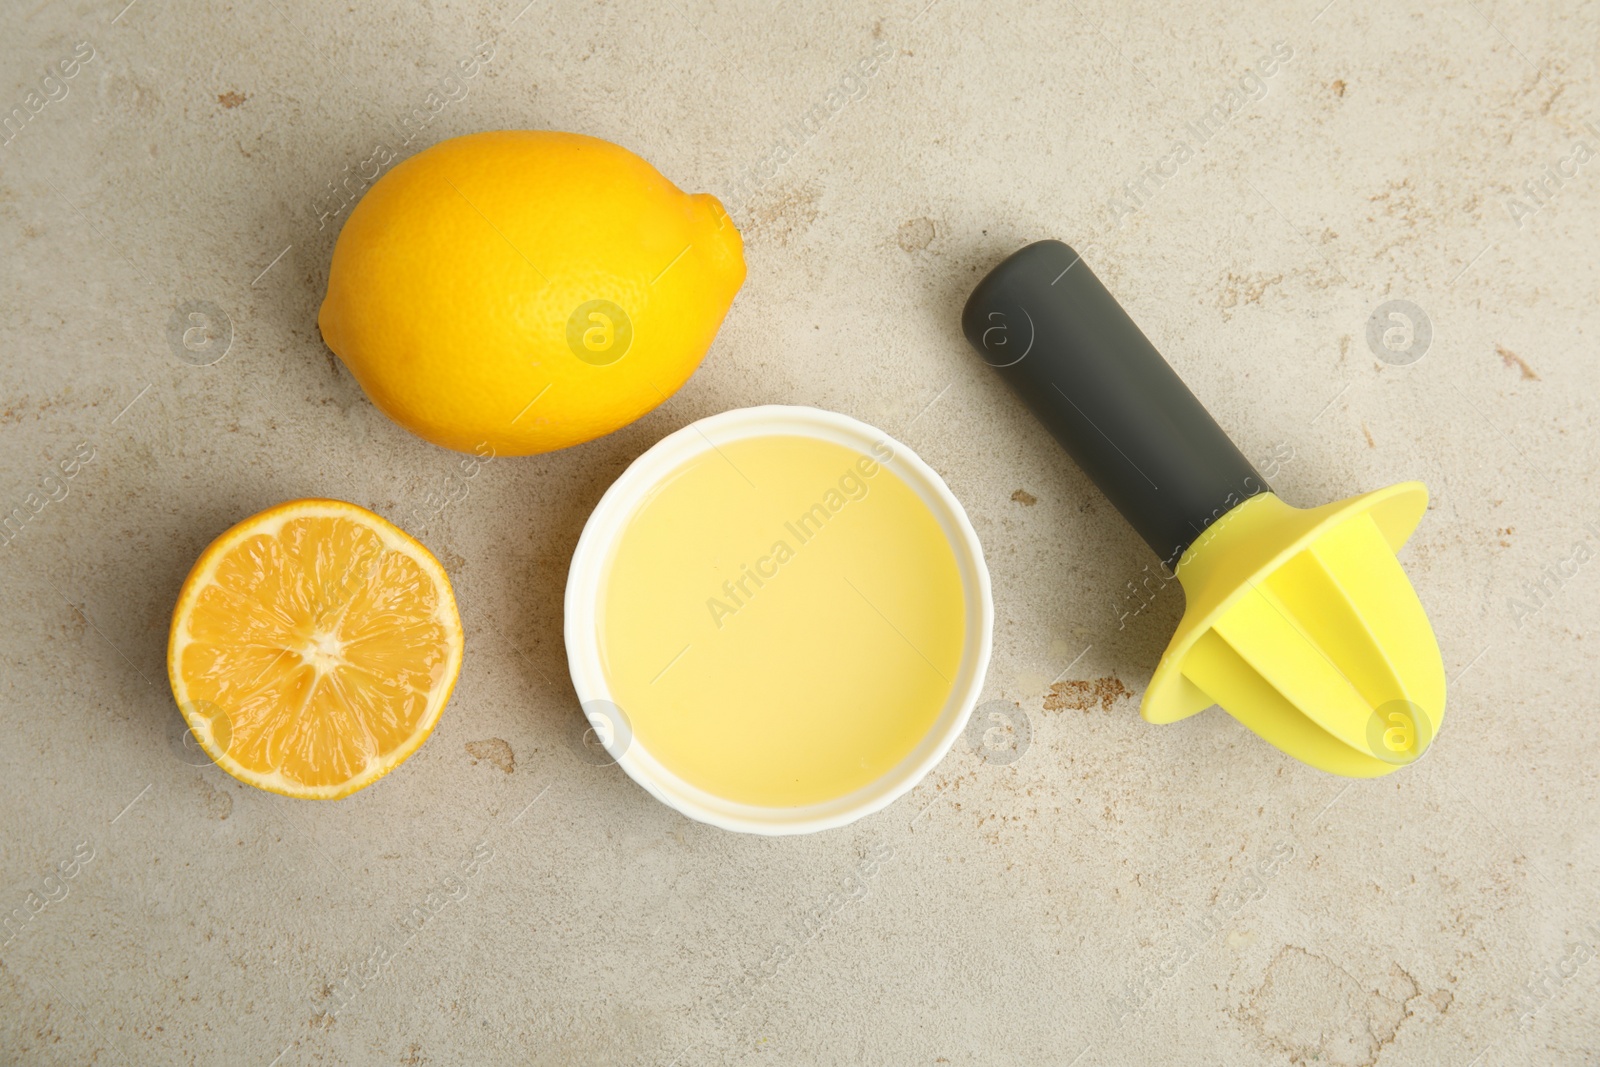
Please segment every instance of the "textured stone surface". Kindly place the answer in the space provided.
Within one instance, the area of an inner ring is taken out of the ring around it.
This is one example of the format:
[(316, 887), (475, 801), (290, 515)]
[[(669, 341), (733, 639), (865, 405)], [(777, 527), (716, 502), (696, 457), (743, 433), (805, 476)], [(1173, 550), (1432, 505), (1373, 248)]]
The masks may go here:
[[(1600, 580), (1596, 374), (1600, 160), (1575, 164), (1576, 143), (1600, 152), (1599, 9), (1577, 3), (1153, 2), (801, 4), (426, 3), (189, 5), (95, 1), (8, 7), (0, 40), (0, 108), (22, 107), (0, 152), (1, 493), (32, 517), (1, 553), (0, 910), (0, 1059), (7, 1063), (1159, 1064), (1582, 1064), (1600, 1049), (1594, 685)], [(734, 837), (684, 820), (584, 753), (559, 630), (565, 566), (590, 507), (634, 455), (697, 416), (764, 401), (820, 404), (873, 422), (920, 451), (965, 503), (985, 544), (997, 594), (996, 649), (986, 693), (1029, 746), (1009, 763), (958, 747), (913, 795), (849, 829), (793, 841)], [(1452, 685), (1449, 723), (1425, 761), (1384, 781), (1348, 784), (1291, 762), (1215, 711), (1160, 729), (1137, 719), (1137, 701), (1182, 605), (1176, 585), (1125, 602), (1148, 551), (960, 339), (960, 303), (981, 272), (1026, 240), (1071, 240), (1289, 501), (1306, 506), (1419, 476), (1434, 504), (1403, 558), (1436, 625)], [(551, 457), (494, 460), (438, 515), (416, 517), (461, 467), (379, 416), (322, 345), (313, 322), (339, 217), (330, 184), (367, 170), (376, 143), (433, 93), (439, 109), (403, 153), (470, 130), (520, 126), (583, 130), (633, 147), (683, 187), (724, 194), (746, 237), (750, 277), (703, 369), (663, 408), (611, 437)], [(166, 623), (182, 575), (207, 541), (244, 514), (301, 495), (337, 496), (374, 508), (422, 535), (455, 579), (469, 642), (463, 678), (435, 736), (400, 772), (346, 802), (299, 805), (237, 785), (185, 747), (163, 674)], [(1411, 301), (1432, 323), (1427, 353), (1409, 366), (1374, 358), (1367, 318), (1386, 300)], [(1248, 100), (1202, 144), (1192, 125), (1237, 88)], [(1257, 84), (1246, 73), (1279, 41), (1293, 53)], [(232, 333), (181, 339), (191, 312)], [(73, 77), (40, 85), (84, 41)]]

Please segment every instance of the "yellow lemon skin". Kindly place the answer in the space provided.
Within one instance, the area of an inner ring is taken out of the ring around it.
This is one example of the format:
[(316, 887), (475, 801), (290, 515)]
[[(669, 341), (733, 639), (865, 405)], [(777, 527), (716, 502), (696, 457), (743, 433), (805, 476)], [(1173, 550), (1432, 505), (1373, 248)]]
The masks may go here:
[(464, 452), (534, 455), (588, 441), (628, 424), (666, 400), (699, 366), (745, 276), (742, 239), (720, 202), (710, 194), (685, 194), (644, 160), (620, 146), (588, 136), (552, 131), (497, 131), (452, 138), (400, 163), (371, 187), (350, 214), (337, 240), (319, 323), (323, 337), (377, 407), (399, 424), (434, 444)]

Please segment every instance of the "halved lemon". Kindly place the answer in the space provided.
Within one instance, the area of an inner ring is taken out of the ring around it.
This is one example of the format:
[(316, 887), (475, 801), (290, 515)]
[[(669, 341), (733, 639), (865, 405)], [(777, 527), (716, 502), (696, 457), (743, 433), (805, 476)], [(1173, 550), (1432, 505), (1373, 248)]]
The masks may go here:
[(457, 679), (463, 654), (463, 636), (453, 592), (442, 566), (422, 544), (383, 518), (355, 505), (335, 500), (309, 499), (283, 503), (245, 520), (219, 536), (199, 557), (180, 591), (169, 635), (168, 668), (173, 694), (196, 740), (223, 770), (249, 785), (299, 798), (332, 799), (349, 795), (384, 776), (411, 755), (432, 731)]

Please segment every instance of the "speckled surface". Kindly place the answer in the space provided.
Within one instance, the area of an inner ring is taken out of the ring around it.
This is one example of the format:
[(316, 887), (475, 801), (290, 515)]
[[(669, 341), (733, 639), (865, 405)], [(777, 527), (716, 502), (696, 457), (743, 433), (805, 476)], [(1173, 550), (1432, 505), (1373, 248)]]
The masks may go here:
[[(829, 5), (534, 3), (221, 4), (89, 2), (7, 7), (0, 39), (0, 229), (5, 378), (0, 406), (0, 493), (29, 517), (1, 551), (0, 893), (0, 1060), (8, 1064), (1229, 1064), (1587, 1064), (1600, 1055), (1595, 682), (1600, 536), (1595, 348), (1600, 290), (1600, 9), (1579, 4), (1300, 2)], [(960, 745), (912, 795), (852, 828), (801, 839), (749, 839), (690, 823), (582, 754), (559, 628), (564, 569), (589, 508), (634, 455), (697, 416), (765, 401), (816, 404), (870, 421), (915, 447), (963, 500), (985, 545), (996, 591), (996, 648), (986, 693), (1027, 719), (1030, 747), (1009, 764)], [(1348, 784), (1290, 761), (1215, 711), (1159, 729), (1137, 719), (1137, 701), (1182, 605), (1175, 586), (1126, 619), (1124, 591), (1151, 556), (959, 337), (958, 308), (978, 275), (1025, 240), (1073, 241), (1220, 421), (1293, 504), (1312, 505), (1415, 476), (1431, 486), (1434, 505), (1402, 557), (1436, 626), (1452, 688), (1447, 727), (1423, 762), (1381, 781)], [(339, 217), (332, 193), (413, 108), (434, 112), (403, 152), (479, 128), (551, 126), (627, 144), (684, 187), (724, 194), (746, 237), (749, 278), (703, 368), (670, 403), (614, 436), (556, 455), (493, 461), (421, 528), (412, 515), (461, 468), (379, 416), (321, 343), (313, 322)], [(166, 624), (181, 579), (203, 545), (240, 516), (304, 494), (345, 497), (417, 530), (453, 573), (467, 631), (466, 668), (437, 733), (401, 771), (343, 803), (298, 805), (242, 786), (186, 753), (163, 674)], [(1408, 301), (1429, 323), (1425, 354), (1410, 364), (1368, 343), (1368, 317), (1387, 300)], [(172, 341), (191, 311), (231, 327), (225, 351)], [(1246, 74), (1279, 43), (1292, 54), (1264, 78)], [(1203, 142), (1191, 124), (1220, 105), (1226, 117)]]

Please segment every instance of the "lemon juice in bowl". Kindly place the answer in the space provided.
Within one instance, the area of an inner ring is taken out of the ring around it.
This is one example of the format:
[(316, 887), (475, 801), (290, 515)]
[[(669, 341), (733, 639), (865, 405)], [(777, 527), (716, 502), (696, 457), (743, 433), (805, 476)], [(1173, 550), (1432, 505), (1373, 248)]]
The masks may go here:
[(936, 475), (902, 445), (851, 418), (810, 408), (771, 407), (725, 412), (672, 435), (635, 462), (598, 505), (575, 554), (567, 595), (567, 644), (577, 691), (625, 770), (657, 797), (692, 816), (724, 827), (766, 833), (795, 833), (842, 824), (883, 806), (907, 790), (947, 751), (975, 701), (988, 655), (992, 609), (980, 548), (965, 515)]

